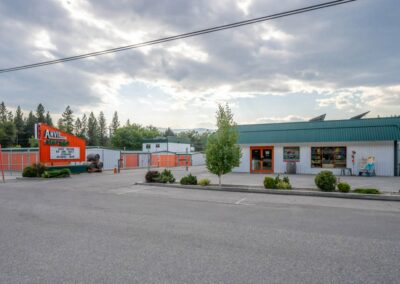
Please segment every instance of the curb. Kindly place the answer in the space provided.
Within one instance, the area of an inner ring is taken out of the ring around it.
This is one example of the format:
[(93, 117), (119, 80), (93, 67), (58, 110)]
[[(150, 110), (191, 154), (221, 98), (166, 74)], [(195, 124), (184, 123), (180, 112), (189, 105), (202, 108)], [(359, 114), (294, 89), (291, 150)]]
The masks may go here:
[(238, 192), (253, 193), (264, 194), (287, 195), (300, 196), (323, 197), (335, 198), (352, 199), (368, 200), (391, 201), (396, 201), (400, 202), (400, 196), (389, 195), (381, 194), (377, 195), (367, 194), (347, 193), (333, 192), (323, 192), (310, 189), (292, 190), (280, 190), (264, 189), (255, 187), (243, 186), (225, 186), (221, 188), (218, 186), (211, 185), (207, 186), (191, 185), (169, 184), (155, 183), (151, 183), (137, 182), (136, 185), (152, 186), (161, 187), (178, 188), (182, 188), (196, 190), (224, 191), (229, 192)]

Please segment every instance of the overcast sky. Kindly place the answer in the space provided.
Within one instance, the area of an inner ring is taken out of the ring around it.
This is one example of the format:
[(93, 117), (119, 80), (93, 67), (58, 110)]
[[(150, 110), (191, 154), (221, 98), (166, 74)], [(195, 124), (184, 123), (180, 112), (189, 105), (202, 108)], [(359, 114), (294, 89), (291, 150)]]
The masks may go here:
[[(166, 127), (181, 128), (214, 127), (216, 104), (227, 102), (232, 107), (237, 123), (254, 123), (304, 120), (327, 112), (327, 119), (342, 119), (370, 110), (370, 117), (400, 114), (400, 0), (360, 0), (355, 2), (308, 13), (154, 46), (39, 68), (0, 74), (0, 101), (4, 100), (7, 106), (15, 109), (19, 104), (25, 110), (34, 109), (40, 101), (54, 114), (60, 114), (69, 104), (77, 115), (104, 110), (109, 121), (115, 109), (119, 112), (121, 120)], [(129, 1), (39, 0), (1, 0), (0, 5), (0, 69), (115, 47), (275, 13), (323, 2), (327, 0), (217, 0), (133, 0)]]

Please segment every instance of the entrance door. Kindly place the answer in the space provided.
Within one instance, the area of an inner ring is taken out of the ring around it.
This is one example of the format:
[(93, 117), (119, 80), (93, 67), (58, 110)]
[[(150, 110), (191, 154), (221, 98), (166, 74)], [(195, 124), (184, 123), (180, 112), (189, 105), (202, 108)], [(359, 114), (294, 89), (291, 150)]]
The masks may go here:
[(250, 147), (251, 154), (250, 161), (251, 172), (268, 173), (273, 173), (274, 169), (273, 156), (274, 158), (273, 147), (271, 146), (252, 146), (254, 147)]

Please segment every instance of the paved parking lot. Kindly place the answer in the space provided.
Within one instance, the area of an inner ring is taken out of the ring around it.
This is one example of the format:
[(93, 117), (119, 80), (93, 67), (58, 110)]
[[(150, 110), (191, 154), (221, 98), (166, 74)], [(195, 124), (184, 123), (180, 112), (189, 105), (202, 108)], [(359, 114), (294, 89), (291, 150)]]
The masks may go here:
[[(268, 195), (152, 187), (134, 185), (134, 181), (141, 181), (146, 170), (124, 172), (117, 176), (109, 172), (100, 174), (84, 174), (65, 179), (22, 181), (0, 184), (0, 283), (397, 283), (400, 276), (398, 268), (398, 257), (400, 253), (400, 202), (348, 200), (329, 198)], [(176, 176), (185, 174), (183, 170), (176, 170)]]
[[(370, 177), (348, 176), (337, 176), (342, 181), (348, 182), (353, 188), (363, 187), (366, 188), (376, 188), (382, 191), (387, 192), (400, 193), (400, 177)], [(231, 174), (223, 175), (223, 184), (255, 186), (262, 186), (265, 174), (229, 173)], [(190, 172), (198, 177), (198, 179), (207, 178), (217, 185), (219, 179), (214, 175), (210, 174), (204, 166), (198, 166), (194, 167), (190, 167), (187, 173), (185, 167), (171, 168), (174, 175), (177, 179), (177, 182), (182, 177)], [(314, 181), (315, 175), (289, 175), (289, 177), (293, 187), (300, 188), (316, 188)], [(140, 182), (144, 181), (144, 177), (147, 169), (138, 169), (134, 170), (123, 170), (119, 176), (122, 179), (130, 179), (134, 182)], [(20, 173), (13, 173), (12, 177), (9, 174), (5, 177), (9, 180), (15, 179), (17, 176), (20, 177)], [(112, 171), (107, 171), (102, 174), (105, 175), (113, 175)], [(156, 168), (153, 170), (163, 170), (163, 168)]]

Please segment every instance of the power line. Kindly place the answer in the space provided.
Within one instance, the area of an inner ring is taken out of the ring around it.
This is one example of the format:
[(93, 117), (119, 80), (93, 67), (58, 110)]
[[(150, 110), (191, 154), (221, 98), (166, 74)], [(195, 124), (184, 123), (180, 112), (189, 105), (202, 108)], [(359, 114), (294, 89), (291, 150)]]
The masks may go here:
[(4, 73), (33, 68), (49, 65), (91, 57), (133, 49), (162, 43), (210, 33), (252, 24), (275, 19), (294, 15), (330, 7), (344, 4), (358, 0), (336, 0), (292, 10), (261, 17), (251, 19), (214, 27), (204, 29), (172, 36), (144, 42), (110, 49), (74, 56), (36, 63), (8, 68), (4, 69), (0, 69), (0, 73)]

